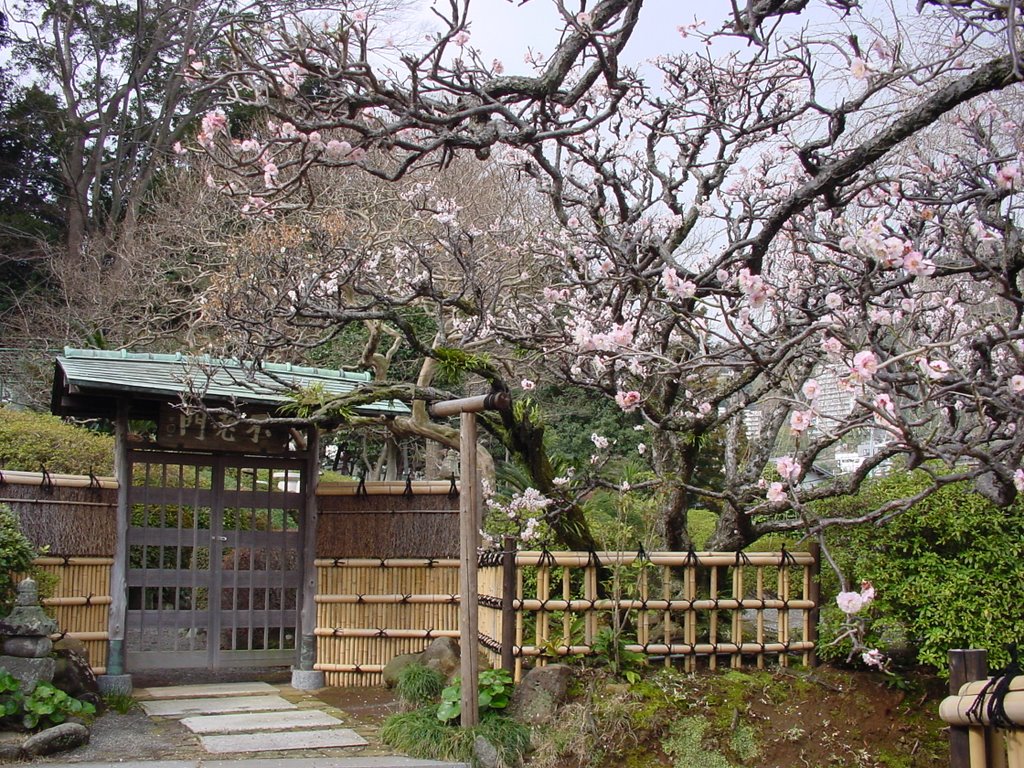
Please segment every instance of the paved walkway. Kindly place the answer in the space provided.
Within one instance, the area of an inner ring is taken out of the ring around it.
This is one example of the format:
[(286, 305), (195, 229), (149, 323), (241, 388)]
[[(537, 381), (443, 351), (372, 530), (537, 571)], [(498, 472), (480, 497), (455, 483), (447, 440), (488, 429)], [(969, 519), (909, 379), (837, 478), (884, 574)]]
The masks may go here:
[[(129, 753), (115, 764), (128, 768), (308, 768), (467, 768), (464, 764), (448, 763), (383, 754), (379, 745), (370, 743), (376, 732), (363, 724), (346, 722), (347, 714), (318, 697), (286, 686), (259, 682), (175, 686), (136, 689), (134, 695), (149, 718), (174, 729), (179, 724), (191, 734), (190, 742), (197, 745), (186, 751), (187, 759), (132, 760)], [(45, 768), (107, 768), (112, 762), (47, 762)], [(209, 756), (194, 757), (199, 751)]]

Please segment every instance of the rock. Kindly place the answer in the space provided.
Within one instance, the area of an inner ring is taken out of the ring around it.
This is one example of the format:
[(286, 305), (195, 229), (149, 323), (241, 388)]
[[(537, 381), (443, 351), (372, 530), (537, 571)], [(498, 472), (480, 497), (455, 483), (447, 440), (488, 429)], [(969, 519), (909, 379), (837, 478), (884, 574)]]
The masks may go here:
[(53, 643), (53, 651), (58, 652), (65, 650), (73, 651), (81, 655), (89, 661), (89, 653), (88, 648), (82, 640), (65, 634), (62, 638)]
[(0, 745), (0, 763), (7, 763), (20, 762), (22, 757), (21, 743), (5, 742)]
[(500, 768), (501, 764), (499, 753), (493, 744), (483, 736), (478, 736), (474, 739), (472, 752), (473, 756), (473, 765), (479, 768)]
[(447, 680), (458, 675), (460, 667), (460, 646), (454, 638), (436, 638), (419, 656), (419, 661), (425, 666), (435, 669), (443, 674)]
[(22, 745), (22, 750), (27, 757), (36, 757), (73, 749), (88, 743), (90, 735), (89, 729), (79, 723), (63, 723), (42, 731), (28, 738)]
[(509, 709), (510, 713), (522, 722), (533, 725), (544, 724), (551, 720), (556, 710), (567, 698), (568, 690), (573, 674), (572, 668), (563, 664), (551, 664), (535, 668), (525, 675), (514, 691)]
[(402, 654), (392, 658), (385, 666), (382, 672), (383, 682), (387, 688), (392, 688), (396, 686), (400, 673), (407, 667), (419, 661), (420, 654)]
[(52, 681), (56, 668), (56, 660), (52, 658), (28, 658), (9, 656), (0, 656), (0, 668), (6, 669), (12, 676), (19, 680), (23, 691), (27, 693), (34, 689), (37, 683), (41, 681), (46, 682)]
[(53, 644), (49, 637), (39, 636), (15, 636), (6, 638), (3, 643), (3, 653), (10, 656), (25, 658), (40, 658), (48, 656), (53, 648)]
[(58, 688), (73, 697), (89, 701), (94, 704), (100, 699), (98, 682), (95, 675), (90, 667), (87, 656), (69, 648), (64, 648), (55, 652), (56, 666), (52, 683)]

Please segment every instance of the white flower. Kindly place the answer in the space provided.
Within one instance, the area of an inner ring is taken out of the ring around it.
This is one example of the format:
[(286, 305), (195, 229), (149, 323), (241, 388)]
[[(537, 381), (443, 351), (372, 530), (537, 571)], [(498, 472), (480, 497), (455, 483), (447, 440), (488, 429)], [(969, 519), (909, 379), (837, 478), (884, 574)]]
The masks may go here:
[(856, 592), (840, 592), (836, 598), (837, 605), (845, 614), (852, 615), (858, 613), (864, 606), (864, 600), (861, 594)]
[(536, 386), (535, 382), (529, 379), (523, 379), (520, 384), (521, 388), (525, 391), (530, 391), (534, 390)]

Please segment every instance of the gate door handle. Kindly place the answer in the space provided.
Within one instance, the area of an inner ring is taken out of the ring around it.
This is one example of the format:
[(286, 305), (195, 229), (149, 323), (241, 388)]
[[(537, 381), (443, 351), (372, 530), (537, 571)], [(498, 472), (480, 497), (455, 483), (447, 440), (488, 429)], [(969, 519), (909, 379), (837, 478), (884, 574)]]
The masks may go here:
[(211, 540), (216, 541), (221, 541), (223, 542), (228, 540), (228, 536), (213, 536), (212, 535)]

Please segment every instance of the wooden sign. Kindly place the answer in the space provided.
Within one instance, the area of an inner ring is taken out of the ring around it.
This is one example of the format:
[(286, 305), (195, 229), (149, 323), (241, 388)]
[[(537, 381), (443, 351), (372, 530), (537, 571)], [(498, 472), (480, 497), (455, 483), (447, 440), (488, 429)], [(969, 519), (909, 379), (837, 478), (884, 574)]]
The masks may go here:
[[(286, 427), (251, 424), (227, 424), (218, 422), (216, 418), (204, 412), (187, 413), (168, 404), (163, 404), (159, 413), (157, 444), (162, 447), (186, 450), (200, 450), (279, 454), (289, 452), (290, 430)], [(260, 418), (264, 414), (249, 418)]]

